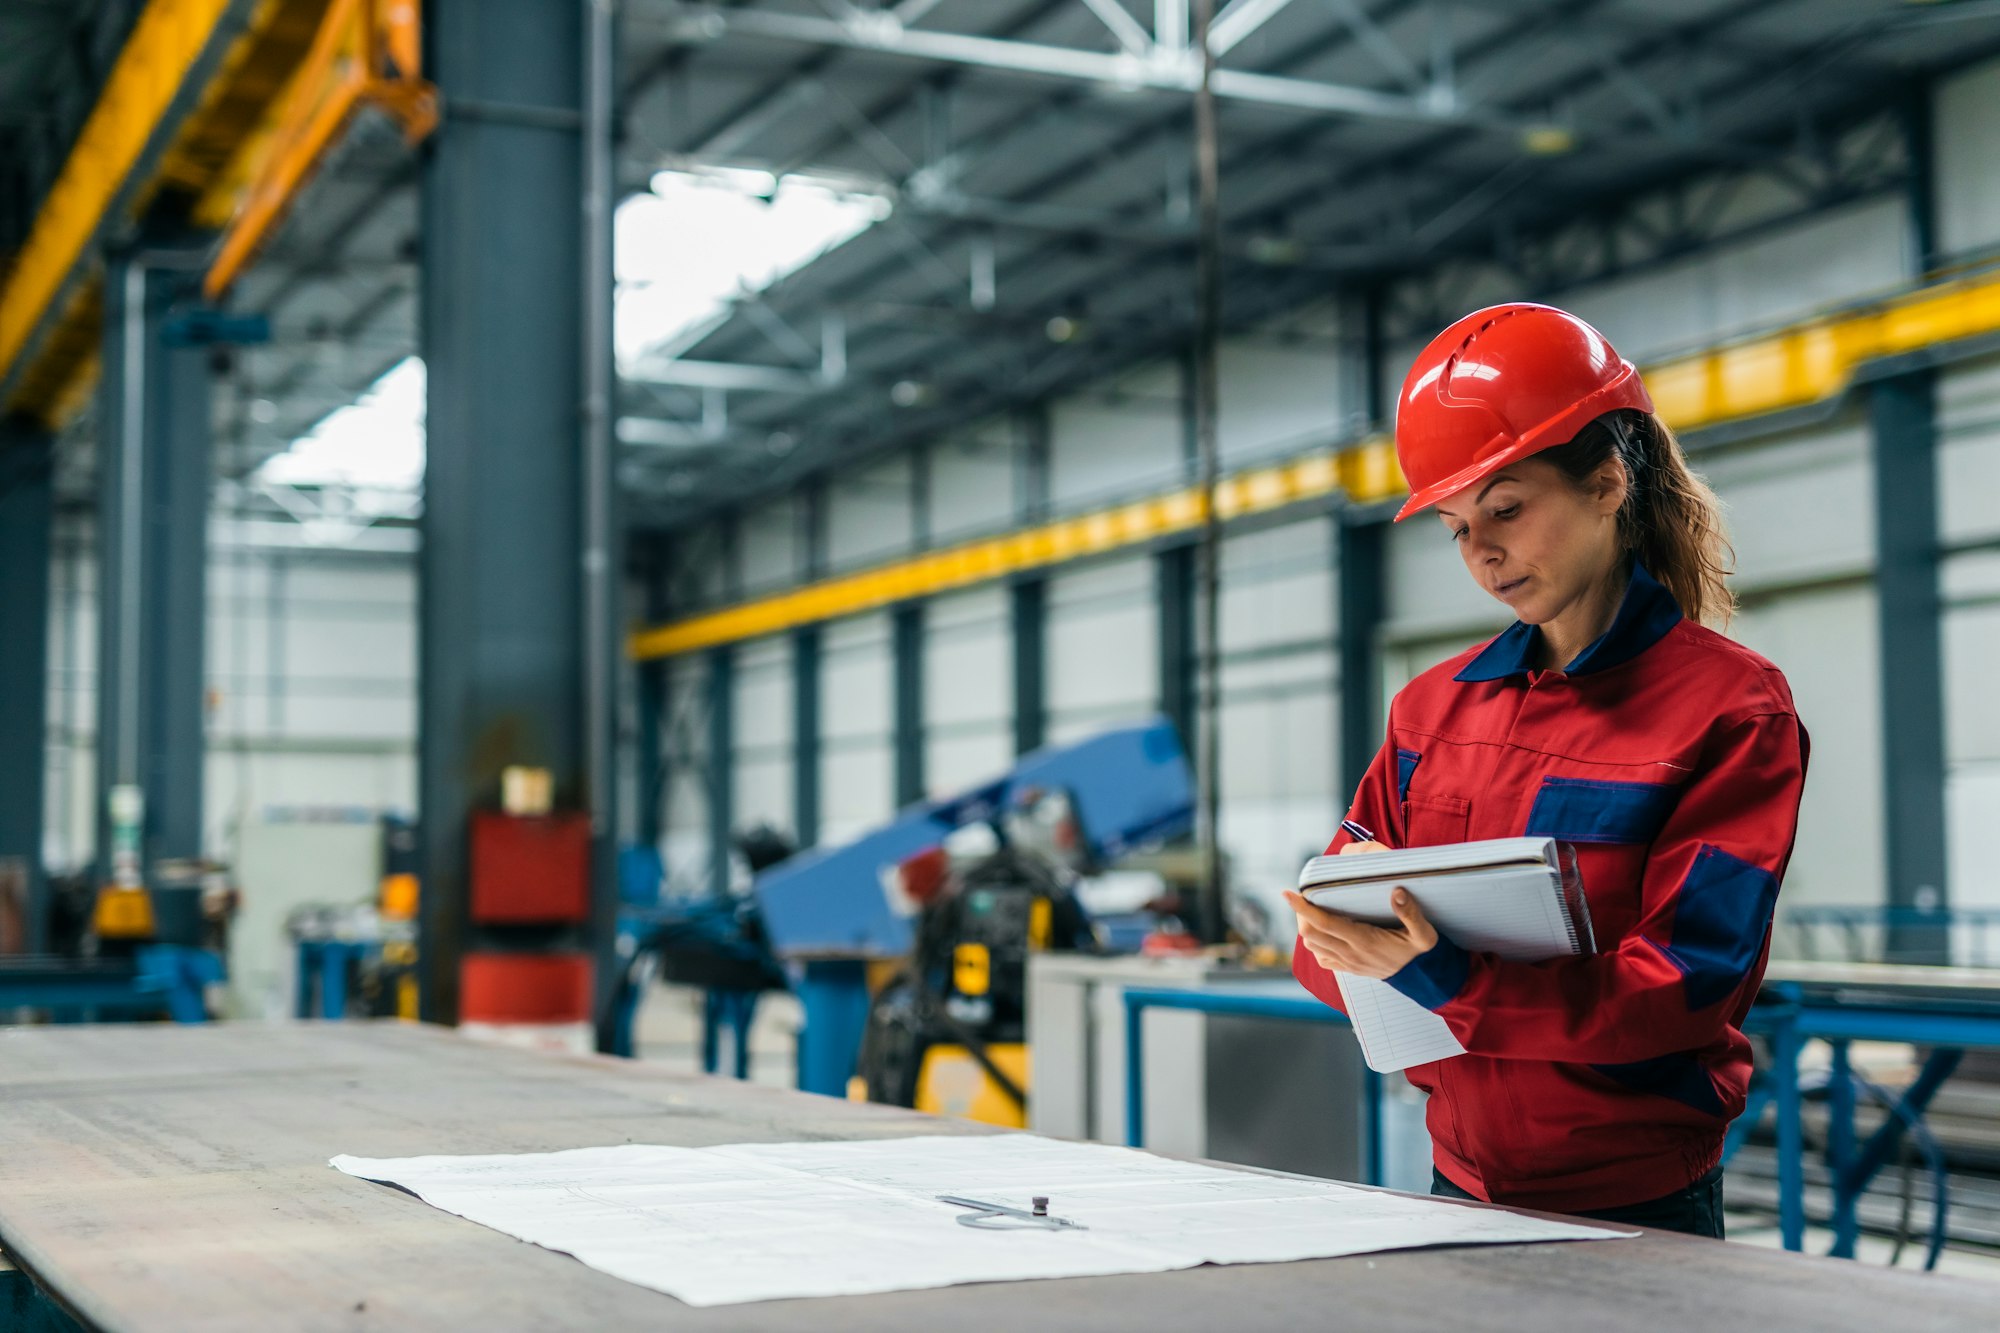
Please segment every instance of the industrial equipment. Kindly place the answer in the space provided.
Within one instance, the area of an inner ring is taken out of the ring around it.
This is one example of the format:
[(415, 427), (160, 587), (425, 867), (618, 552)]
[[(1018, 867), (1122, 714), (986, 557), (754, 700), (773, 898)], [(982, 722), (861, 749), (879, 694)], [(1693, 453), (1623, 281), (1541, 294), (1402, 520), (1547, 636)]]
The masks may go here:
[(87, 876), (50, 879), (47, 954), (0, 954), (0, 1012), (32, 1009), (56, 1021), (110, 1021), (162, 1017), (193, 1024), (209, 1018), (209, 990), (224, 980), (228, 929), (237, 898), (217, 867), (204, 863), (160, 862), (162, 886), (154, 891), (129, 887), (146, 905), (143, 934), (135, 922), (121, 921), (125, 931), (102, 932), (102, 894)]
[(908, 962), (875, 994), (860, 1054), (858, 1078), (867, 1099), (1021, 1128), (1026, 1126), (1028, 1067), (1025, 1039), (1027, 962), (1032, 952), (1095, 950), (1095, 934), (1071, 891), (1068, 866), (1018, 839), (954, 865), (942, 846), (914, 857), (897, 870), (905, 894), (921, 904), (914, 948)]
[(1028, 1074), (1025, 1040), (1026, 959), (1040, 949), (1096, 948), (1100, 940), (1070, 890), (1074, 879), (1183, 836), (1192, 826), (1194, 798), (1186, 760), (1172, 723), (1162, 718), (1024, 755), (1010, 772), (953, 797), (910, 806), (885, 826), (842, 845), (798, 853), (775, 831), (759, 828), (738, 836), (737, 848), (752, 871), (752, 894), (738, 899), (719, 886), (692, 902), (659, 903), (660, 865), (652, 849), (626, 849), (619, 952), (624, 962), (606, 1033), (611, 1050), (631, 1054), (633, 1013), (653, 976), (704, 988), (704, 1068), (715, 1071), (722, 1027), (736, 1032), (736, 1076), (745, 1076), (747, 1031), (760, 992), (790, 985), (806, 1011), (798, 1052), (798, 1087), (830, 1095), (846, 1095), (858, 1072), (864, 1033), (873, 1032), (862, 1084), (873, 1099), (1021, 1125)]
[[(1001, 1117), (1020, 1115), (1020, 1100), (1004, 1091), (1025, 1081), (1025, 1053), (996, 1050), (1020, 1042), (1025, 957), (1040, 929), (1049, 943), (1075, 947), (1086, 931), (1067, 889), (1067, 878), (1189, 832), (1194, 814), (1192, 782), (1173, 723), (1159, 718), (1024, 755), (1009, 773), (954, 797), (910, 806), (888, 825), (842, 846), (804, 852), (756, 876), (753, 892), (775, 957), (791, 965), (806, 1017), (798, 1055), (800, 1088), (837, 1096), (847, 1091), (876, 1001), (867, 986), (869, 962), (904, 963), (904, 983), (884, 991), (871, 1083), (888, 1100), (919, 1102), (927, 1054), (935, 1056), (928, 1098)], [(929, 912), (901, 870), (912, 862), (942, 872), (952, 846), (958, 846), (958, 892), (937, 895)], [(982, 837), (989, 851), (967, 850)]]

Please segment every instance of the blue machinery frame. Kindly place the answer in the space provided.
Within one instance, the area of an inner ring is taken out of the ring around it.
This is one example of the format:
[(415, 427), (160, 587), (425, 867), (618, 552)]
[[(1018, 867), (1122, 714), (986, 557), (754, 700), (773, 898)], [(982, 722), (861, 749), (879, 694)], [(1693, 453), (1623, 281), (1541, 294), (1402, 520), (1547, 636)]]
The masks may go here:
[(176, 1023), (206, 1022), (204, 987), (224, 979), (223, 960), (212, 951), (175, 945), (141, 945), (130, 960), (88, 960), (33, 958), (0, 960), (0, 1011), (15, 1008), (48, 1009), (59, 1021), (79, 1018), (94, 1022), (103, 1010), (125, 1017), (135, 1011), (165, 1010)]
[[(1793, 982), (1770, 985), (1745, 1023), (1745, 1030), (1769, 1039), (1772, 1066), (1752, 1089), (1749, 1105), (1728, 1132), (1724, 1161), (1738, 1149), (1771, 1105), (1776, 1107), (1781, 1233), (1786, 1250), (1802, 1251), (1805, 1231), (1803, 1093), (1799, 1059), (1807, 1040), (1828, 1042), (1832, 1059), (1827, 1088), (1829, 1120), (1826, 1156), (1834, 1196), (1830, 1221), (1834, 1236), (1831, 1256), (1853, 1258), (1859, 1233), (1858, 1204), (1873, 1178), (1893, 1160), (1905, 1133), (1916, 1131), (1929, 1104), (1969, 1048), (2000, 1048), (2000, 1003), (1972, 998), (1925, 1008), (1812, 994)], [(1132, 988), (1123, 992), (1126, 1051), (1126, 1144), (1137, 1148), (1144, 1144), (1144, 1013), (1157, 1008), (1306, 1022), (1347, 1023), (1346, 1016), (1310, 996), (1251, 996), (1199, 990)], [(1928, 1049), (1916, 1080), (1887, 1106), (1889, 1115), (1866, 1142), (1856, 1143), (1856, 1081), (1851, 1074), (1850, 1045), (1856, 1040), (1906, 1043)], [(1382, 1183), (1381, 1074), (1364, 1071), (1364, 1183)], [(1943, 1242), (1947, 1199), (1941, 1188), (1935, 1200), (1926, 1267), (1934, 1266)]]
[[(1926, 1108), (1968, 1049), (2000, 1049), (2000, 1002), (1971, 996), (1956, 1000), (1923, 999), (1897, 1003), (1816, 991), (1787, 981), (1772, 984), (1744, 1024), (1745, 1030), (1768, 1038), (1773, 1063), (1725, 1142), (1725, 1161), (1748, 1136), (1767, 1106), (1776, 1105), (1781, 1233), (1786, 1250), (1802, 1250), (1805, 1230), (1804, 1194), (1803, 1083), (1798, 1061), (1807, 1040), (1826, 1041), (1832, 1055), (1826, 1088), (1829, 1117), (1826, 1158), (1832, 1193), (1832, 1256), (1853, 1258), (1859, 1233), (1858, 1204), (1873, 1178), (1893, 1160), (1905, 1134), (1919, 1131)], [(1897, 1042), (1927, 1049), (1916, 1080), (1887, 1106), (1888, 1116), (1866, 1142), (1857, 1143), (1855, 1123), (1857, 1080), (1851, 1072), (1850, 1048), (1853, 1041)], [(1941, 1187), (1936, 1196), (1926, 1267), (1933, 1266), (1942, 1244), (1948, 1199)]]

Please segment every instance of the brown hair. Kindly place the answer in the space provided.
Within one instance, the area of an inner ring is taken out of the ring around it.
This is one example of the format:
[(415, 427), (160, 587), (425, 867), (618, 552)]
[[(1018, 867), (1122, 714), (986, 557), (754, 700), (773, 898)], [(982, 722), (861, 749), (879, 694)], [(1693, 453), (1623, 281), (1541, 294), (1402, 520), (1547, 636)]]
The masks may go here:
[(1703, 478), (1688, 468), (1685, 454), (1670, 428), (1654, 414), (1622, 409), (1594, 419), (1569, 442), (1542, 452), (1572, 483), (1581, 484), (1612, 458), (1620, 460), (1627, 476), (1627, 494), (1617, 517), (1620, 537), (1626, 550), (1672, 594), (1685, 616), (1698, 623), (1726, 626), (1736, 609), (1736, 598), (1725, 582), (1733, 571), (1734, 553), (1723, 525), (1720, 502)]

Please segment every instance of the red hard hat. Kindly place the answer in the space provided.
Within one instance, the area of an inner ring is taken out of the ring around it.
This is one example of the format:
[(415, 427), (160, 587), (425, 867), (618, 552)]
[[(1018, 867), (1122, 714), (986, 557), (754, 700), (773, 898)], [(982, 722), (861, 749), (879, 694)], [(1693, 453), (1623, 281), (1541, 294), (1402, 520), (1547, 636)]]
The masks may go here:
[(1479, 310), (1458, 320), (1433, 339), (1409, 370), (1399, 399), (1395, 433), (1398, 459), (1412, 493), (1396, 517), (1398, 521), (1533, 453), (1570, 441), (1590, 420), (1619, 409), (1654, 410), (1636, 367), (1624, 360), (1595, 328), (1567, 312), (1539, 304), (1511, 303)]

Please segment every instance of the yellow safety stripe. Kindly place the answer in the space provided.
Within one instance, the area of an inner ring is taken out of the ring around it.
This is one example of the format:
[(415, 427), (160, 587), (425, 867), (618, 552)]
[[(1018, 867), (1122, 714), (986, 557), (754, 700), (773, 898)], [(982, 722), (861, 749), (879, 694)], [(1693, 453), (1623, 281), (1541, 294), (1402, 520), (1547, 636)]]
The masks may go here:
[[(670, 656), (967, 587), (1191, 531), (1204, 523), (1207, 510), (1201, 490), (1191, 488), (936, 551), (886, 566), (837, 578), (633, 634), (629, 654), (638, 659)], [(1386, 498), (1405, 489), (1391, 443), (1385, 436), (1346, 450), (1316, 453), (1276, 466), (1255, 469), (1224, 479), (1216, 489), (1216, 511), (1225, 520), (1344, 492), (1358, 499)]]

